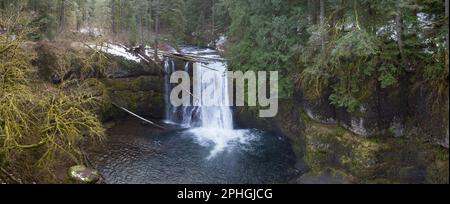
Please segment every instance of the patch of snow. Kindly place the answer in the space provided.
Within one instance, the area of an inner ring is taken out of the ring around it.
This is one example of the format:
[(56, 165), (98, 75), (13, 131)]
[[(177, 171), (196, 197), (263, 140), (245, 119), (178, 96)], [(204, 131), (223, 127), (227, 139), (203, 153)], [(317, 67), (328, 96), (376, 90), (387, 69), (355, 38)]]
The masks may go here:
[(217, 41), (216, 39), (216, 47), (218, 50), (219, 51), (224, 51), (225, 44), (227, 41), (227, 37), (223, 35), (222, 36), (221, 35)]
[(392, 40), (397, 41), (397, 33), (395, 29), (395, 22), (396, 21), (392, 20), (385, 25), (379, 28), (376, 33), (377, 36), (387, 36)]
[[(104, 46), (102, 46), (100, 50), (103, 52), (116, 56), (119, 56), (131, 61), (137, 62), (141, 62), (141, 59), (138, 57), (130, 53), (122, 46), (109, 43)], [(93, 49), (99, 48), (95, 45), (90, 45), (90, 47), (95, 48)]]

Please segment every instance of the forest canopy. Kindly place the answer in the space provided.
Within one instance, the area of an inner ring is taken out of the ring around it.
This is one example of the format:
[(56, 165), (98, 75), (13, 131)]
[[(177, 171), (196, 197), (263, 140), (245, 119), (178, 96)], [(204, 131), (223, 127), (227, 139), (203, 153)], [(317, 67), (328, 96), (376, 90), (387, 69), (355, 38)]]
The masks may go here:
[(146, 44), (157, 46), (160, 40), (176, 45), (182, 43), (213, 46), (221, 36), (228, 39), (225, 53), (230, 62), (231, 69), (242, 70), (278, 70), (281, 74), (280, 86), (282, 97), (290, 97), (295, 87), (308, 87), (305, 94), (312, 98), (317, 97), (328, 87), (332, 87), (330, 99), (335, 106), (346, 108), (350, 111), (355, 111), (363, 98), (376, 88), (385, 88), (394, 87), (410, 73), (418, 74), (416, 81), (431, 84), (437, 98), (448, 90), (448, 0), (386, 0), (378, 1), (356, 0), (287, 0), (242, 0), (238, 1), (226, 0), (19, 0), (0, 0), (0, 9), (7, 10), (14, 7), (29, 14), (33, 20), (29, 23), (36, 29), (28, 35), (33, 40), (53, 39), (71, 32), (81, 32), (104, 36), (130, 44)]

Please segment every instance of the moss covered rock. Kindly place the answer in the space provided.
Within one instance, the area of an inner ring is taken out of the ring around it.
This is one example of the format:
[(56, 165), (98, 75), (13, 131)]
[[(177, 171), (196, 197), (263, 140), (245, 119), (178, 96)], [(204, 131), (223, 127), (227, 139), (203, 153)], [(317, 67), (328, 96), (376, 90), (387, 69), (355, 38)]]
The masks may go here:
[(387, 136), (362, 137), (336, 124), (324, 124), (310, 118), (299, 104), (292, 100), (280, 100), (280, 107), (278, 115), (274, 118), (258, 118), (258, 108), (239, 108), (236, 115), (237, 122), (240, 126), (246, 128), (258, 128), (270, 131), (277, 131), (288, 138), (299, 162), (304, 161), (310, 167), (310, 171), (296, 179), (294, 183), (449, 183), (449, 170), (448, 149), (439, 146), (431, 143), (422, 136), (407, 138), (396, 138), (395, 135)]
[[(110, 79), (104, 79), (103, 81), (105, 85), (112, 102), (140, 115), (149, 116), (153, 118), (164, 118), (164, 78), (157, 76), (141, 76), (134, 78)], [(114, 107), (112, 107), (104, 113), (106, 119), (112, 119), (127, 117), (127, 113)]]
[(74, 166), (69, 169), (68, 174), (70, 181), (79, 184), (93, 184), (97, 183), (100, 179), (100, 175), (98, 171), (88, 168), (82, 165), (76, 165), (78, 166)]
[(331, 169), (334, 171), (341, 172), (340, 177), (346, 178), (347, 181), (358, 183), (449, 183), (449, 170), (448, 150), (439, 146), (431, 144), (421, 137), (413, 138), (399, 138), (387, 137), (367, 138), (361, 137), (336, 125), (326, 125), (318, 123), (305, 119), (305, 133), (306, 149), (305, 160), (312, 170), (309, 174), (319, 176), (323, 174), (324, 169)]

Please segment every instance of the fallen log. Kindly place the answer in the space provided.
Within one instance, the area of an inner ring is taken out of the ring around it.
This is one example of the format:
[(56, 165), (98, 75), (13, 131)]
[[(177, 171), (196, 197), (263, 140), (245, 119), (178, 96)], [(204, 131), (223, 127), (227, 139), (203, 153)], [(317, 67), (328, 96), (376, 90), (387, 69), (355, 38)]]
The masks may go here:
[[(226, 62), (228, 60), (217, 58), (216, 58), (201, 56), (194, 55), (183, 53), (168, 52), (159, 50), (159, 51), (157, 52), (166, 57), (170, 57), (177, 58), (185, 60), (194, 62), (198, 62), (208, 64), (212, 61)], [(151, 49), (146, 49), (149, 53), (153, 53), (155, 52)]]
[(140, 116), (130, 111), (125, 108), (118, 105), (114, 103), (112, 103), (113, 105), (122, 110), (139, 119), (154, 126), (159, 128), (165, 130), (165, 127), (163, 127), (155, 123)]
[[(208, 63), (209, 65), (211, 61), (218, 61), (223, 62), (227, 61), (223, 59), (211, 58), (207, 57), (197, 56), (187, 54), (173, 53), (159, 50), (158, 53), (164, 57), (175, 58), (195, 63), (201, 63), (203, 68), (206, 68), (215, 71), (219, 71), (219, 70), (206, 66)], [(133, 54), (141, 59), (148, 64), (150, 64), (154, 65), (158, 67), (162, 70), (164, 71), (164, 69), (153, 59), (149, 56), (147, 55), (146, 50), (151, 54), (155, 52), (150, 49), (146, 49), (143, 45), (137, 47), (129, 48), (123, 45), (119, 45), (121, 46), (128, 52)]]

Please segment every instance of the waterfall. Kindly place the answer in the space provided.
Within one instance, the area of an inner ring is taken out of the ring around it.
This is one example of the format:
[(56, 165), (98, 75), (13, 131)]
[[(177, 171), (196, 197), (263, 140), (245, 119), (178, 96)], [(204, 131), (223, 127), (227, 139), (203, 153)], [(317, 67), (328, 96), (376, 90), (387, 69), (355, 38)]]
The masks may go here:
[[(225, 63), (219, 62), (212, 62), (208, 64), (198, 63), (197, 62), (193, 63), (193, 73), (197, 78), (193, 81), (191, 93), (195, 93), (195, 97), (191, 97), (192, 105), (188, 106), (175, 107), (171, 105), (169, 95), (175, 84), (170, 84), (170, 75), (177, 70), (176, 69), (173, 59), (166, 58), (164, 67), (166, 73), (165, 80), (166, 122), (171, 123), (175, 123), (189, 128), (196, 127), (218, 129), (233, 129), (232, 111), (230, 107), (228, 88), (227, 68)], [(218, 58), (218, 55), (211, 55), (210, 50), (200, 52), (196, 52), (193, 54)], [(191, 62), (186, 62), (184, 69), (188, 74)]]
[(173, 61), (173, 59), (167, 58), (166, 57), (164, 66), (165, 76), (165, 102), (166, 106), (165, 111), (165, 115), (166, 123), (175, 123), (176, 121), (176, 114), (173, 113), (176, 112), (176, 108), (171, 105), (170, 100), (170, 93), (172, 90), (173, 86), (174, 85), (170, 83), (170, 78), (171, 74), (175, 71), (175, 65)]
[[(220, 129), (233, 129), (232, 114), (228, 94), (228, 84), (227, 69), (224, 63), (217, 62), (206, 65), (199, 63), (194, 63), (194, 72), (198, 78), (196, 83), (194, 85), (194, 90), (196, 89), (202, 93), (200, 97), (195, 101), (195, 106), (199, 107), (198, 112), (198, 120), (200, 121), (201, 127), (205, 128)], [(203, 67), (208, 65), (208, 68)], [(218, 71), (213, 71), (212, 69), (216, 70)]]
[[(209, 159), (214, 158), (217, 154), (237, 145), (247, 144), (257, 137), (248, 130), (234, 130), (232, 111), (230, 104), (227, 70), (227, 63), (212, 61), (209, 63), (196, 63), (189, 62), (185, 64), (184, 69), (187, 72), (191, 71), (195, 79), (191, 79), (192, 85), (191, 92), (195, 96), (191, 96), (191, 106), (173, 107), (169, 100), (170, 93), (174, 85), (170, 83), (170, 75), (176, 70), (175, 65), (172, 59), (167, 58), (165, 61), (166, 83), (166, 122), (176, 124), (186, 128), (191, 128), (187, 132), (193, 135), (196, 142), (203, 146), (213, 147), (210, 153)], [(199, 49), (190, 47), (183, 50), (184, 53), (211, 58), (220, 58), (216, 51), (208, 49)], [(194, 70), (190, 70), (191, 65)]]

